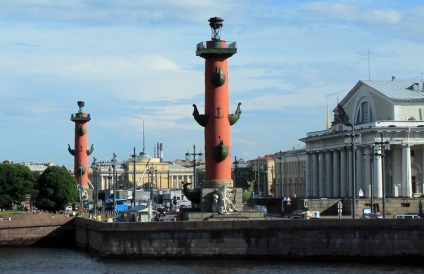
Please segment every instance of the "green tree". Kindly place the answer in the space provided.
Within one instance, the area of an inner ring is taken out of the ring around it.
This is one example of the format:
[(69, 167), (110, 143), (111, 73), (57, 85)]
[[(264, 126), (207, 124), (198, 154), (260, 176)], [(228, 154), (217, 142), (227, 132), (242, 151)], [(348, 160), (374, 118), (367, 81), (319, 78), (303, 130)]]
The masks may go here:
[(56, 166), (53, 166), (46, 169), (40, 176), (37, 181), (37, 188), (38, 192), (35, 198), (36, 204), (38, 208), (49, 211), (56, 211), (63, 210), (68, 204), (76, 201), (78, 197), (77, 181), (74, 176), (73, 176), (64, 168)]
[(35, 192), (35, 177), (33, 172), (26, 166), (20, 164), (4, 163), (0, 163), (0, 208), (3, 208), (7, 206), (11, 206), (13, 202), (14, 203), (26, 200), (26, 196), (29, 194), (33, 195)]
[(117, 184), (117, 189), (120, 190), (129, 190), (133, 189), (134, 185), (133, 183), (127, 180), (122, 180), (118, 179)]

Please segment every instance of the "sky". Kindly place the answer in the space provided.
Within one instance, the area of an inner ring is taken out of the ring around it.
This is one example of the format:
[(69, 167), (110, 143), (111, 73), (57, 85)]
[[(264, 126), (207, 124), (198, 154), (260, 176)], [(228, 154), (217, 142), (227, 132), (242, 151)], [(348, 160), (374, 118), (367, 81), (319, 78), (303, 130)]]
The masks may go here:
[(94, 150), (89, 159), (110, 160), (115, 152), (119, 161), (129, 160), (135, 146), (137, 154), (143, 150), (153, 156), (155, 144), (162, 142), (165, 162), (184, 158), (187, 151), (191, 153), (195, 144), (197, 153), (204, 145), (204, 130), (194, 121), (192, 104), (197, 104), (200, 113), (204, 113), (204, 60), (196, 55), (196, 43), (212, 39), (208, 19), (216, 16), (224, 19), (221, 39), (231, 42), (236, 40), (238, 52), (228, 60), (229, 75), (230, 109), (234, 113), (238, 102), (242, 103), (240, 120), (231, 127), (232, 139), (232, 158), (248, 160), (261, 156), (304, 146), (300, 140), (309, 132), (325, 130), (328, 115), (327, 106), (332, 110), (354, 86), (360, 80), (390, 80), (393, 75), (399, 80), (422, 81), (424, 69), (424, 2), (420, 0), (399, 1), (395, 0), (318, 1), (262, 0), (201, 0), (83, 0), (15, 0), (0, 2), (0, 161), (9, 160), (16, 162), (51, 163), (73, 167), (73, 158), (67, 150), (68, 144), (74, 147), (74, 123), (70, 121), (70, 116), (78, 111), (77, 101), (85, 101), (84, 111), (92, 116), (88, 126), (88, 145), (94, 144)]

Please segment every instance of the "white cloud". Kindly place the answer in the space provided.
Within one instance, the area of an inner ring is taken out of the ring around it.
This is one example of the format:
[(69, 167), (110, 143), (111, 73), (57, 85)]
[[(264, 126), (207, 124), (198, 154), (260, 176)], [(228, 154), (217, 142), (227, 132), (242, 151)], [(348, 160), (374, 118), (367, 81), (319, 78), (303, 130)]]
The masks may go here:
[(374, 10), (368, 11), (363, 13), (362, 20), (367, 21), (373, 23), (382, 23), (395, 24), (400, 22), (402, 18), (402, 14), (394, 10), (390, 9), (384, 9), (380, 10)]
[(156, 25), (172, 25), (193, 22), (198, 22), (215, 15), (211, 15), (211, 13), (227, 13), (231, 11), (235, 5), (226, 1), (217, 1), (205, 0), (201, 1), (181, 0), (166, 0), (158, 1), (154, 0), (132, 1), (126, 1), (102, 0), (101, 3), (97, 1), (83, 0), (64, 1), (42, 0), (28, 1), (20, 0), (12, 1), (0, 2), (0, 17), (9, 20), (21, 23), (34, 22), (43, 25), (51, 23), (58, 24), (88, 26), (111, 25), (146, 25), (152, 27)]
[(331, 2), (327, 1), (325, 2), (309, 2), (304, 4), (303, 7), (307, 13), (304, 18), (309, 17), (311, 14), (310, 20), (317, 20), (325, 21), (336, 20), (342, 22), (352, 21), (353, 22), (382, 23), (397, 24), (402, 18), (402, 13), (389, 8), (374, 9), (370, 9), (367, 7), (362, 7), (355, 4), (339, 2)]
[[(371, 51), (371, 79), (410, 78), (421, 80), (423, 53), (421, 39), (424, 33), (422, 26), (423, 5), (416, 2), (372, 1), (221, 1), (170, 0), (122, 1), (103, 0), (100, 6), (98, 1), (0, 1), (0, 71), (0, 84), (2, 128), (9, 128), (12, 134), (19, 134), (19, 142), (35, 150), (33, 155), (45, 154), (43, 159), (56, 156), (58, 152), (41, 145), (47, 133), (32, 134), (30, 138), (23, 133), (25, 128), (42, 128), (45, 132), (54, 125), (57, 146), (71, 142), (73, 138), (73, 126), (69, 119), (70, 115), (77, 110), (76, 100), (86, 100), (86, 109), (93, 117), (90, 123), (90, 140), (100, 147), (96, 153), (110, 157), (112, 150), (122, 155), (141, 142), (142, 119), (146, 124), (150, 140), (163, 141), (167, 149), (167, 159), (172, 160), (196, 143), (200, 147), (203, 140), (203, 129), (193, 120), (191, 104), (195, 103), (203, 111), (204, 97), (204, 59), (195, 56), (195, 44), (210, 39), (209, 17), (219, 16), (225, 19), (222, 38), (237, 42), (239, 52), (229, 60), (230, 109), (234, 112), (237, 102), (242, 102), (242, 118), (232, 127), (234, 152), (246, 159), (295, 145), (308, 131), (319, 130), (324, 127), (326, 103), (328, 98), (331, 109), (359, 80), (368, 78), (368, 62), (367, 49)], [(22, 156), (1, 145), (2, 155), (11, 155), (35, 161), (22, 150)], [(0, 144), (7, 144), (9, 135), (0, 140)], [(64, 161), (72, 161), (69, 155), (63, 156)], [(267, 143), (262, 142), (263, 134), (267, 134)]]

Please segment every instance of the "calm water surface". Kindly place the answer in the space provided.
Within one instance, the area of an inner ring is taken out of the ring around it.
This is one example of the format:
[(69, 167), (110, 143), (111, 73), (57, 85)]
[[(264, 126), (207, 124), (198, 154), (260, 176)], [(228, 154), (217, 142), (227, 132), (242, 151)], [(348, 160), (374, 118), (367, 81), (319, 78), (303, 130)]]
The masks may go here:
[(424, 273), (424, 267), (389, 265), (355, 264), (315, 263), (300, 263), (278, 262), (232, 260), (123, 260), (100, 259), (87, 255), (84, 251), (65, 249), (14, 248), (0, 248), (0, 274), (19, 273), (57, 273), (61, 274), (70, 273), (88, 273), (92, 274), (103, 273), (151, 273), (160, 274), (173, 273), (177, 274), (182, 273), (188, 274), (193, 273), (211, 273), (215, 274), (228, 273), (234, 274), (243, 273), (286, 273), (295, 274), (312, 273), (316, 274), (335, 273), (358, 273), (362, 274), (375, 273), (400, 273), (404, 274), (417, 273)]

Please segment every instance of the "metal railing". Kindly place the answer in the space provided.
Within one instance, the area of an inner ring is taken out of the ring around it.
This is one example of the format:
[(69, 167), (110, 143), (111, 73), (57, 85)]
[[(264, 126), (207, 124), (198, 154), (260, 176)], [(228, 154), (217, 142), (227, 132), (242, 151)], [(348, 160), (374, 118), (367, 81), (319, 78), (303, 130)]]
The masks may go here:
[(213, 48), (218, 49), (220, 48), (225, 49), (237, 49), (237, 45), (236, 42), (232, 42), (226, 41), (227, 42), (226, 46), (222, 47), (220, 41), (215, 41), (218, 43), (211, 43), (208, 47), (206, 41), (202, 41), (204, 42), (199, 42), (196, 46), (196, 50), (209, 49)]

